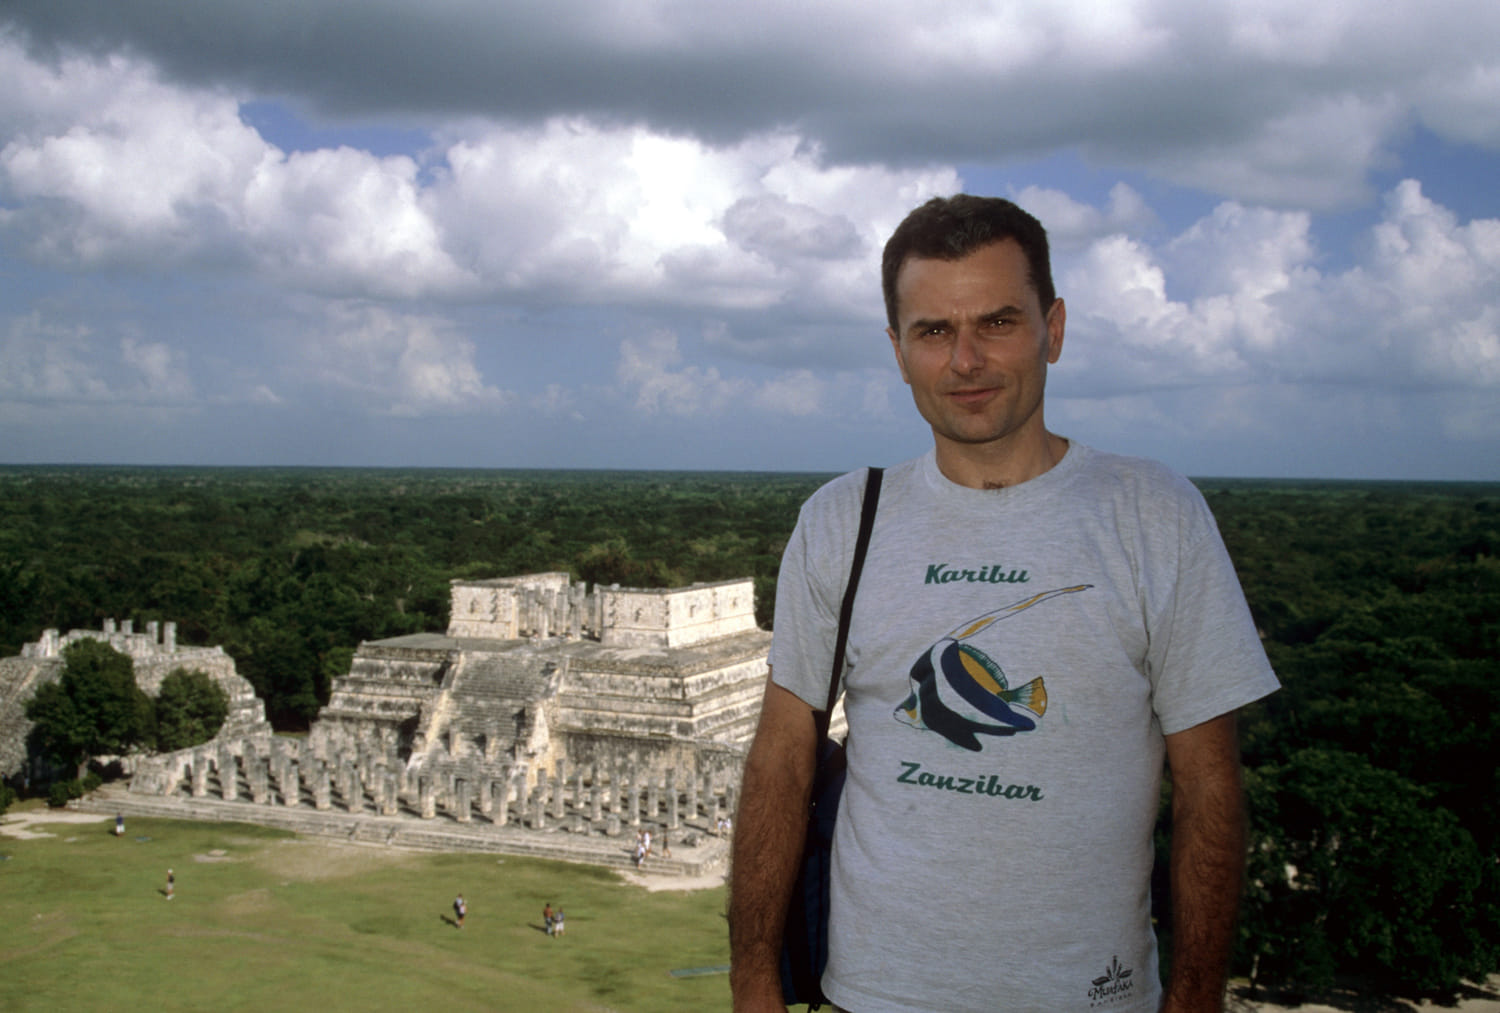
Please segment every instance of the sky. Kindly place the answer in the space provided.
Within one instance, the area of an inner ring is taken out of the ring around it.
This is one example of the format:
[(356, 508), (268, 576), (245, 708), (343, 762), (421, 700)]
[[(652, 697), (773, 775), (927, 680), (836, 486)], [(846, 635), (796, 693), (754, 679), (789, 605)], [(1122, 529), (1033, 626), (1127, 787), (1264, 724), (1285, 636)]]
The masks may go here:
[(1047, 387), (1048, 428), (1096, 448), (1157, 458), (1192, 476), (1500, 480), (1500, 5), (1488, 0), (1208, 0), (888, 3), (883, 0), (553, 0), (546, 4), (478, 0), (6, 0), (0, 7), (0, 463), (502, 467), (838, 471), (900, 461), (932, 446), (892, 359), (878, 282), (879, 251), (901, 217), (929, 197), (965, 191), (1010, 197), (1048, 227), (1068, 335)]

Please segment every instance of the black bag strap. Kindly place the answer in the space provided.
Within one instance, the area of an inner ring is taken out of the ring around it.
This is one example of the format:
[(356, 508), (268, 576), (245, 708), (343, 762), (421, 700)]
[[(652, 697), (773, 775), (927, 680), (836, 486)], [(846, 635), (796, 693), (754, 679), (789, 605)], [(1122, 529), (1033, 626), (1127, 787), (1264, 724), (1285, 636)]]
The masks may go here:
[(826, 707), (816, 718), (819, 747), (827, 739), (832, 710), (836, 702), (845, 660), (847, 642), (855, 597), (872, 532), (882, 483), (883, 469), (872, 467), (867, 470), (867, 479), (863, 497), (860, 522), (848, 580), (842, 601)]

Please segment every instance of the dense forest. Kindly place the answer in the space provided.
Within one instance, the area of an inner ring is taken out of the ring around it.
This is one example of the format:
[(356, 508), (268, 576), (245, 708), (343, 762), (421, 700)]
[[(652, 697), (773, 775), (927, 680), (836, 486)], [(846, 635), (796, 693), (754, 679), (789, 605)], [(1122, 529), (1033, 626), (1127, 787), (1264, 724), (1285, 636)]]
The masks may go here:
[[(1341, 979), (1404, 992), (1448, 992), (1500, 965), (1500, 485), (1206, 481), (1198, 482), (1217, 517), (1284, 689), (1241, 717), (1253, 840), (1237, 970), (1257, 985), (1314, 989)], [(359, 641), (445, 627), (449, 580), (562, 569), (586, 581), (657, 587), (753, 575), (762, 625), (770, 626), (776, 567), (802, 500), (828, 475), (774, 474), (0, 467), (0, 655), (13, 654), (47, 628), (98, 627), (104, 618), (175, 621), (184, 643), (222, 644), (265, 699), (274, 724), (288, 731), (306, 727)]]

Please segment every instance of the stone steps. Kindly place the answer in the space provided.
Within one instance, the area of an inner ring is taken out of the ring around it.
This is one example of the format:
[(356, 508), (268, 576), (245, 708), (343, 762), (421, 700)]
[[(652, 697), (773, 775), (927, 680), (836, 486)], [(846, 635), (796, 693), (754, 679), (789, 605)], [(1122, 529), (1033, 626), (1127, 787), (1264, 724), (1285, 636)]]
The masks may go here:
[[(111, 785), (69, 804), (69, 808), (87, 812), (154, 818), (250, 823), (308, 835), (334, 838), (361, 844), (440, 852), (489, 852), (574, 862), (633, 871), (634, 832), (612, 838), (598, 833), (570, 833), (561, 829), (534, 830), (509, 824), (503, 827), (480, 821), (463, 824), (445, 816), (427, 820), (412, 816), (390, 817), (313, 808), (225, 801), (213, 798), (165, 797), (135, 794)], [(727, 841), (708, 835), (704, 829), (691, 825), (672, 834), (680, 842), (685, 832), (696, 833), (699, 843), (692, 847), (679, 843), (672, 858), (651, 857), (648, 868), (653, 875), (692, 877), (709, 875), (727, 868)]]

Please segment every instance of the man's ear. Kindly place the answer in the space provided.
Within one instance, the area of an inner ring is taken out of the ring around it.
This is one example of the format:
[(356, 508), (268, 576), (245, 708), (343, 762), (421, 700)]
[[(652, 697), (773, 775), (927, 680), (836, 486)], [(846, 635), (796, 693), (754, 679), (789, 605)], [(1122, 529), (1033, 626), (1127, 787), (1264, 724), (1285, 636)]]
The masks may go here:
[(1048, 334), (1048, 364), (1054, 364), (1058, 361), (1063, 347), (1066, 318), (1066, 310), (1064, 300), (1058, 297), (1049, 310), (1046, 317), (1046, 323)]

